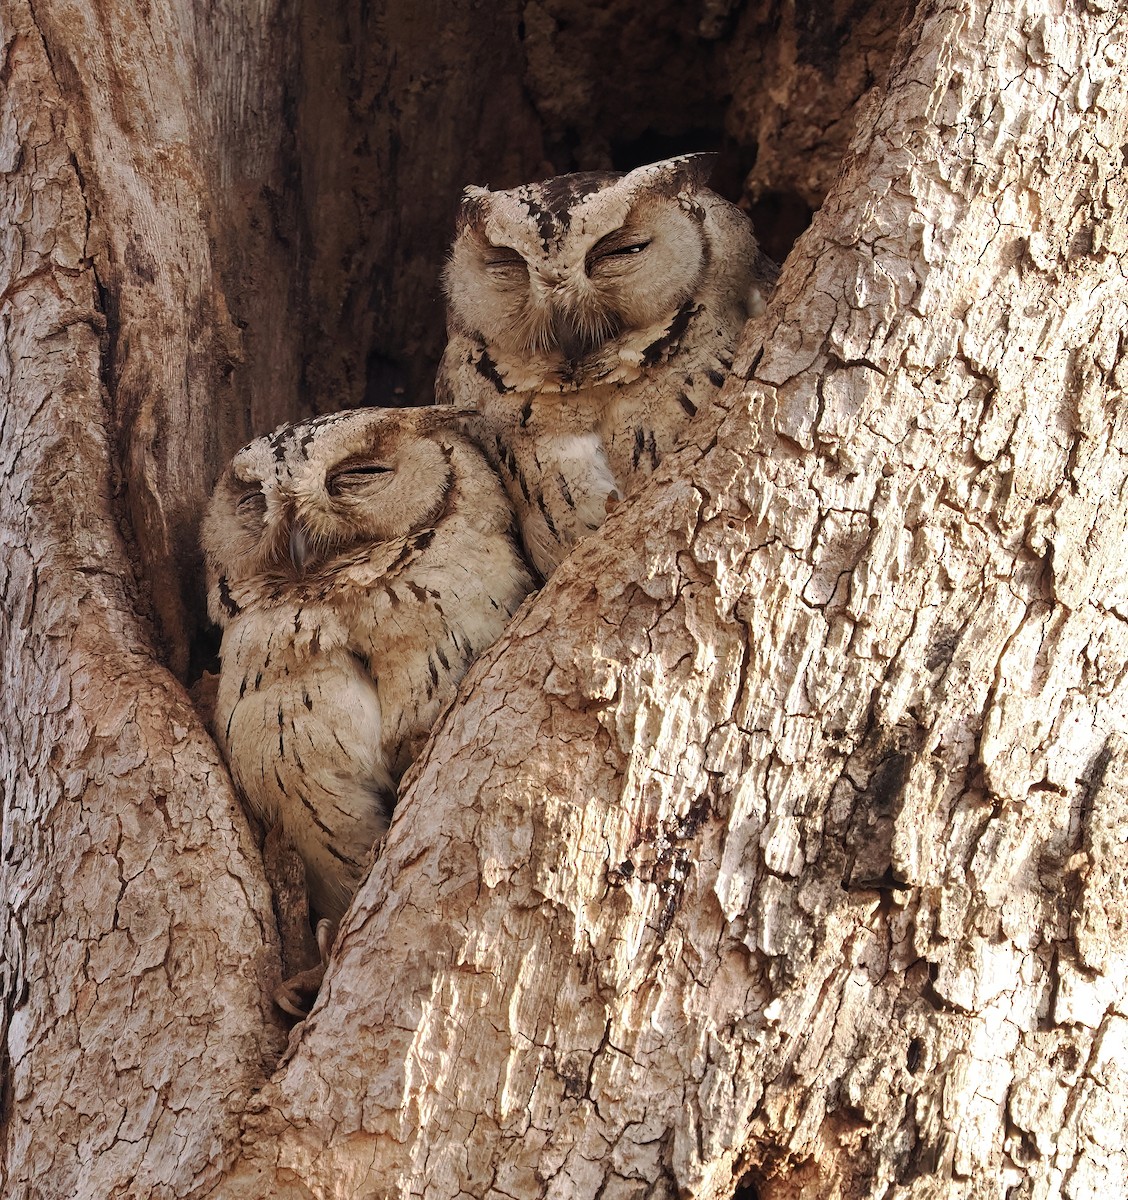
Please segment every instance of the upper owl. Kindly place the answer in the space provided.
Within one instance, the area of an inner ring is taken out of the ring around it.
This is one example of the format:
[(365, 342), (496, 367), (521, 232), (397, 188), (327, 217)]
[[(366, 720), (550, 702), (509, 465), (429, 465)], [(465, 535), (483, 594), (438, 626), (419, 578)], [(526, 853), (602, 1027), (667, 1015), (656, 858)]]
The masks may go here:
[(594, 172), (567, 175), (497, 193), (477, 186), (466, 188), (445, 279), (451, 332), (482, 342), (490, 358), (478, 370), (496, 368), (507, 389), (579, 388), (596, 381), (630, 378), (662, 355), (674, 321), (690, 307), (713, 309), (717, 319), (738, 330), (750, 314), (760, 310), (776, 269), (759, 249), (750, 223), (741, 211), (705, 187), (715, 155), (691, 154), (640, 167), (625, 174)]
[(237, 453), (215, 488), (202, 531), (212, 617), (224, 628), (213, 727), (240, 789), (267, 824), (281, 823), (306, 863), (312, 900), (320, 915), (338, 921), (361, 878), (372, 842), (386, 827), (397, 784), (474, 657), (494, 642), (533, 584), (515, 543), (512, 510), (496, 477), (478, 451), (457, 429), (458, 411), (429, 409), (347, 411), (292, 425), (257, 439)]
[(763, 308), (778, 270), (760, 250), (750, 222), (742, 211), (704, 187), (714, 156), (696, 153), (645, 166), (624, 174), (590, 173), (568, 175), (502, 192), (466, 188), (445, 280), (449, 337), (435, 387), (438, 401), (473, 406), (478, 416), (466, 424), (500, 475), (516, 510), (527, 552), (542, 575), (548, 576), (575, 542), (600, 526), (614, 503), (631, 493), (675, 446), (686, 423), (723, 386), (744, 322)]

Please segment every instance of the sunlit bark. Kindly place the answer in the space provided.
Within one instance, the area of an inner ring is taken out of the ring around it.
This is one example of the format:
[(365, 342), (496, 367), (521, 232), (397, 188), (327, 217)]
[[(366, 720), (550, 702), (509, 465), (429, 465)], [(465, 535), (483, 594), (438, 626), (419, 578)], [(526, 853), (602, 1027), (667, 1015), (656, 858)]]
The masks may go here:
[[(4, 1195), (18, 1196), (619, 1197), (799, 1197), (1102, 1198), (1126, 1194), (1128, 768), (1122, 736), (1128, 702), (1128, 435), (1123, 418), (1128, 19), (1103, 0), (1064, 8), (951, 0), (918, 5), (884, 84), (871, 92), (835, 186), (788, 260), (773, 305), (748, 329), (720, 410), (699, 414), (684, 451), (567, 562), (469, 677), (407, 784), (386, 845), (346, 922), (315, 1010), (289, 1042), (268, 999), (280, 962), (263, 864), (216, 750), (182, 688), (200, 620), (190, 547), (208, 471), (252, 428), (334, 402), (298, 386), (311, 370), (349, 383), (341, 403), (376, 398), (348, 337), (379, 340), (367, 317), (319, 313), (323, 363), (278, 314), (335, 291), (314, 244), (362, 244), (310, 199), (341, 166), (342, 132), (322, 177), (291, 93), (324, 29), (288, 6), (192, 20), (179, 7), (2, 0), (0, 327), (3, 718)], [(514, 11), (490, 23), (458, 13), (468, 72), (519, 56)], [(535, 171), (537, 121), (515, 83), (509, 113), (523, 131), (506, 171)], [(411, 203), (402, 180), (394, 194), (372, 184), (365, 211)], [(295, 178), (286, 136), (301, 144), (316, 185)], [(451, 137), (442, 106), (411, 119)], [(453, 150), (443, 178), (473, 176)]]

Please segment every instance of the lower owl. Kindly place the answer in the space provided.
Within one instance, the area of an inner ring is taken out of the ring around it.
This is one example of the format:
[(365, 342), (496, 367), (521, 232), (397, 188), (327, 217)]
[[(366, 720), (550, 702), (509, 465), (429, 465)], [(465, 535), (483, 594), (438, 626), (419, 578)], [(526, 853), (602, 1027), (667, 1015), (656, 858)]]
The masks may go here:
[(636, 489), (675, 447), (687, 423), (724, 383), (745, 320), (763, 310), (779, 270), (760, 250), (747, 216), (705, 186), (715, 156), (696, 153), (648, 165), (623, 174), (593, 172), (563, 176), (503, 192), (467, 187), (444, 280), (448, 299), (448, 342), (435, 387), (438, 401), (474, 407), (478, 415), (468, 426), (503, 479), (518, 514), (526, 549), (541, 574), (547, 577), (575, 541), (601, 525), (612, 506)]
[(513, 511), (499, 482), (477, 448), (456, 430), (457, 410), (426, 409), (346, 411), (283, 427), (239, 450), (217, 484), (202, 527), (210, 615), (222, 628), (221, 663), (213, 726), (236, 782), (254, 811), (268, 825), (279, 823), (305, 862), (310, 898), (316, 912), (335, 927), (362, 879), (371, 848), (387, 827), (399, 777), (415, 757), (473, 658), (495, 641), (534, 583), (516, 544)]

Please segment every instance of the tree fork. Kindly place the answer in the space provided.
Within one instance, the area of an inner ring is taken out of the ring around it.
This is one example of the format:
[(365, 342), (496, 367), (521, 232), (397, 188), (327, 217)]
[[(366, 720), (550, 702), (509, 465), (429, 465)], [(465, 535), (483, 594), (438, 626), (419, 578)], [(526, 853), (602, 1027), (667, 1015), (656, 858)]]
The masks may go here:
[[(117, 27), (105, 60), (72, 6), (4, 0), (0, 156), (8, 178), (0, 281), (4, 582), (4, 798), (5, 1194), (18, 1195), (561, 1197), (731, 1196), (742, 1180), (761, 1197), (1102, 1197), (1125, 1193), (1125, 946), (1125, 555), (1124, 290), (1128, 18), (1101, 0), (1055, 12), (966, 0), (918, 5), (883, 85), (868, 98), (838, 179), (789, 259), (770, 310), (749, 326), (718, 411), (698, 414), (686, 450), (571, 557), (472, 672), (410, 777), (388, 840), (346, 923), (317, 1005), (274, 1070), (282, 1035), (266, 999), (279, 955), (261, 863), (213, 744), (154, 647), (145, 594), (169, 643), (187, 644), (170, 583), (201, 485), (177, 483), (232, 435), (244, 356), (211, 250), (225, 200), (199, 148), (192, 72), (160, 74), (183, 106), (153, 103), (181, 143), (175, 211), (154, 202), (168, 256), (137, 295), (127, 229), (162, 180), (149, 158), (129, 159), (115, 88), (140, 97), (141, 27)], [(193, 46), (172, 2), (147, 14), (149, 34), (163, 22)], [(163, 411), (160, 437), (138, 413)]]

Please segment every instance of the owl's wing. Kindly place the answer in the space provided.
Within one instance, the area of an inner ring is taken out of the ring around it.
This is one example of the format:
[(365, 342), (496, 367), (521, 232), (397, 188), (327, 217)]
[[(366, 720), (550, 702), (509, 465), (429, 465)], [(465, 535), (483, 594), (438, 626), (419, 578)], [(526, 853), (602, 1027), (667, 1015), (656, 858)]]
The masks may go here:
[(477, 348), (476, 343), (463, 334), (452, 332), (440, 363), (436, 379), (435, 402), (439, 405), (461, 405), (477, 407), (482, 397), (497, 389), (473, 366)]

